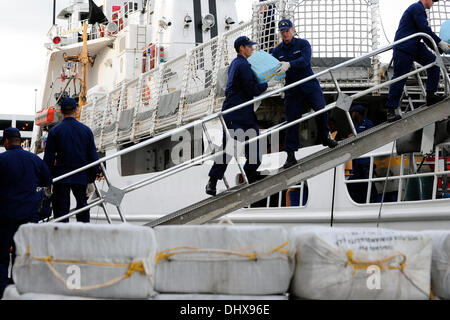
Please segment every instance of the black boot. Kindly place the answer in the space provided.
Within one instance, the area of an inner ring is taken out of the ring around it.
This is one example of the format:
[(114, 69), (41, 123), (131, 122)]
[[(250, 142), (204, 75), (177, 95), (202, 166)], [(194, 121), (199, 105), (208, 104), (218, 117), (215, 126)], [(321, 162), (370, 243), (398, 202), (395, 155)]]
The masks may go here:
[(402, 118), (401, 117), (401, 116), (397, 114), (396, 113), (395, 111), (396, 109), (389, 108), (387, 111), (387, 120), (389, 123), (394, 122)]
[(260, 180), (265, 177), (261, 175), (258, 171), (245, 171), (246, 175), (249, 182), (249, 184), (251, 184)]
[(215, 178), (211, 177), (210, 178), (206, 186), (206, 193), (209, 195), (215, 196), (217, 191), (216, 189), (217, 181), (219, 181)]
[(293, 151), (287, 151), (287, 159), (283, 167), (285, 169), (286, 169), (298, 163), (295, 157), (295, 152)]
[(440, 95), (436, 95), (435, 93), (431, 92), (427, 92), (426, 99), (426, 105), (429, 106), (433, 105), (442, 101), (446, 98), (446, 96)]
[(321, 137), (321, 141), (323, 146), (328, 146), (330, 148), (334, 148), (339, 144), (333, 139), (332, 139), (330, 135), (329, 135)]

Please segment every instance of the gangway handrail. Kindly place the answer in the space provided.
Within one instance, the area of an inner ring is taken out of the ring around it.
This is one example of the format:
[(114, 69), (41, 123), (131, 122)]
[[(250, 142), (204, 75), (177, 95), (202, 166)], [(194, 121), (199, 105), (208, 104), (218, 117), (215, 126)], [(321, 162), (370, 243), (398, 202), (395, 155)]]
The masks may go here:
[[(425, 37), (432, 43), (436, 54), (436, 60), (432, 63), (410, 72), (405, 75), (383, 83), (359, 93), (354, 94), (351, 99), (358, 98), (369, 93), (377, 90), (382, 87), (386, 86), (418, 73), (437, 64), (442, 70), (445, 83), (445, 92), (447, 93), (450, 82), (450, 78), (444, 65), (437, 46), (432, 37), (425, 33), (416, 33), (361, 56), (353, 58), (315, 74), (285, 86), (263, 94), (251, 100), (224, 111), (220, 111), (174, 129), (168, 131), (108, 156), (102, 158), (82, 167), (53, 179), (53, 183), (60, 181), (68, 177), (98, 165), (106, 161), (119, 157), (174, 135), (196, 126), (218, 118), (224, 123), (223, 116), (262, 100), (295, 87), (338, 69), (343, 68), (392, 49), (397, 45), (401, 43), (417, 37)], [(280, 131), (328, 111), (336, 107), (336, 101), (326, 107), (309, 115), (283, 125), (276, 128), (249, 140), (245, 141), (244, 144), (248, 144), (274, 133)], [(189, 168), (198, 162), (202, 162), (218, 156), (226, 152), (224, 151), (205, 156), (198, 157), (196, 161), (190, 160), (185, 168), (177, 167), (177, 172)], [(52, 221), (62, 220), (75, 214), (75, 211), (65, 216)], [(140, 182), (139, 186), (147, 185), (144, 180)], [(352, 123), (350, 122), (353, 132), (356, 134)], [(340, 89), (337, 83), (335, 83), (339, 93)], [(85, 208), (77, 209), (78, 212)], [(127, 186), (122, 190), (127, 190)], [(159, 177), (152, 177), (151, 179)], [(159, 174), (164, 175), (165, 173)]]

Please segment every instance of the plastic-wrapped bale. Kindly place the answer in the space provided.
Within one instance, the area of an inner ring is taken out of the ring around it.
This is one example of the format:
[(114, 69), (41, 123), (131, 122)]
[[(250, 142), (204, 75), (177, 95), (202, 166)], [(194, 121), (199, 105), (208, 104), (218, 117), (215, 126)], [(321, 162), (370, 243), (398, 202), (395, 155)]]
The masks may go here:
[(415, 232), (411, 232), (372, 228), (337, 228), (315, 227), (297, 227), (292, 230), (291, 236), (296, 248), (296, 265), (290, 291), (298, 298), (312, 299), (430, 299), (430, 275), (432, 248), (432, 241), (429, 236)]
[(155, 269), (155, 290), (161, 293), (191, 293), (200, 294), (205, 293), (235, 295), (272, 295), (283, 294), (287, 292), (293, 270), (293, 252), (288, 241), (287, 231), (281, 227), (237, 226), (218, 226), (205, 225), (201, 226), (163, 226), (154, 228), (158, 246)]
[(277, 75), (277, 71), (280, 67), (280, 62), (274, 57), (268, 53), (264, 51), (256, 51), (248, 58), (248, 62), (251, 64), (251, 68), (256, 77), (258, 83), (264, 83), (269, 81), (273, 77), (275, 77), (275, 80), (280, 81), (285, 78), (286, 74), (281, 75)]
[(423, 231), (422, 233), (432, 237), (433, 247), (431, 269), (431, 286), (433, 294), (438, 297), (444, 299), (450, 299), (450, 231), (440, 230), (431, 230), (429, 231)]
[(9, 285), (5, 290), (3, 295), (2, 300), (54, 300), (58, 301), (63, 300), (100, 300), (102, 299), (85, 297), (75, 296), (60, 295), (50, 294), (32, 293), (28, 293), (20, 294), (17, 289), (16, 285)]
[(287, 300), (289, 299), (288, 295), (231, 295), (209, 294), (159, 294), (153, 298), (156, 300)]
[(13, 271), (13, 277), (19, 293), (39, 293), (115, 299), (122, 298), (144, 299), (154, 295), (153, 284), (154, 259), (156, 251), (155, 234), (151, 228), (128, 224), (112, 225), (98, 225), (78, 223), (58, 224), (27, 224), (20, 227), (14, 238), (17, 256)]
[(448, 43), (450, 42), (450, 20), (447, 20), (441, 25), (439, 37), (444, 41)]

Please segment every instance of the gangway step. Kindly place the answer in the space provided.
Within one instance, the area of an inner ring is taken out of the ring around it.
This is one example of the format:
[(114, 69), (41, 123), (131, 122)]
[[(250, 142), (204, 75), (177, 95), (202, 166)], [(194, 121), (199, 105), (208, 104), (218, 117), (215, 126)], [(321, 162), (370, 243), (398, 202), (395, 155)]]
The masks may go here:
[(160, 225), (181, 224), (202, 224), (237, 210), (285, 189), (289, 187), (363, 155), (386, 144), (398, 139), (407, 134), (413, 132), (450, 116), (450, 98), (429, 107), (418, 108), (404, 115), (402, 119), (392, 123), (384, 123), (345, 140), (340, 142), (336, 148), (332, 149), (327, 148), (302, 159), (296, 165), (272, 175), (250, 185), (239, 185), (215, 196), (204, 200), (155, 220), (145, 225), (152, 227)]

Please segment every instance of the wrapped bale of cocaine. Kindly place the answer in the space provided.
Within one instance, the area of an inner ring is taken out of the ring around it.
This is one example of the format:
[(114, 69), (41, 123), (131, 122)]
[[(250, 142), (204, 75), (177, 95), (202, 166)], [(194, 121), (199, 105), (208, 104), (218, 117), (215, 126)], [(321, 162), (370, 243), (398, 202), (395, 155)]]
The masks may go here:
[(285, 229), (281, 227), (259, 226), (219, 226), (204, 225), (200, 226), (162, 226), (154, 228), (158, 245), (155, 269), (155, 290), (161, 293), (184, 293), (238, 295), (274, 295), (286, 293), (292, 276), (293, 266), (293, 255), (288, 239), (288, 235)]
[(112, 225), (99, 225), (79, 223), (50, 223), (46, 224), (27, 224), (20, 227), (14, 238), (17, 256), (13, 270), (13, 277), (19, 294), (30, 293), (43, 293), (50, 294), (113, 299), (122, 298), (145, 299), (154, 295), (153, 284), (153, 264), (156, 250), (155, 235), (151, 228), (128, 224)]
[(415, 232), (410, 232), (373, 228), (338, 228), (316, 227), (299, 227), (293, 229), (291, 234), (293, 242), (296, 248), (296, 264), (290, 292), (296, 297), (310, 299), (429, 299), (430, 295), (430, 273), (432, 249), (432, 242), (429, 236)]
[(248, 61), (251, 65), (251, 68), (256, 77), (258, 83), (265, 83), (269, 81), (273, 76), (276, 81), (280, 81), (286, 77), (287, 74), (279, 75), (277, 71), (279, 70), (281, 65), (278, 59), (277, 59), (270, 54), (262, 50), (254, 52), (248, 59)]
[(431, 283), (432, 293), (436, 296), (443, 299), (450, 299), (450, 231), (440, 230), (431, 230), (429, 231), (423, 231), (422, 233), (432, 237), (433, 245), (431, 271)]

